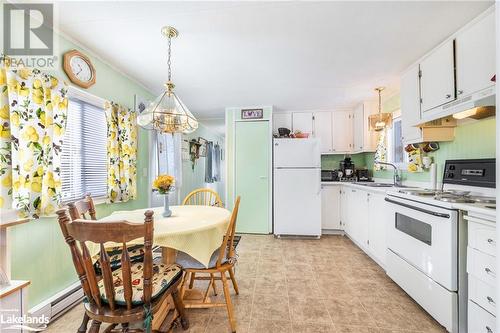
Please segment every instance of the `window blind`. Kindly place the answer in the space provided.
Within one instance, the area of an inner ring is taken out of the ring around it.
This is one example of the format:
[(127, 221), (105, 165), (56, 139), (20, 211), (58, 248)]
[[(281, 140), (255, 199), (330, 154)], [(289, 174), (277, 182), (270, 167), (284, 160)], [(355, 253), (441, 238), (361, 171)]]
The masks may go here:
[(69, 202), (81, 199), (85, 194), (90, 193), (94, 198), (106, 196), (107, 190), (107, 126), (104, 109), (78, 99), (70, 98), (68, 108), (67, 125), (62, 150), (61, 174), (62, 190), (62, 198), (63, 202)]

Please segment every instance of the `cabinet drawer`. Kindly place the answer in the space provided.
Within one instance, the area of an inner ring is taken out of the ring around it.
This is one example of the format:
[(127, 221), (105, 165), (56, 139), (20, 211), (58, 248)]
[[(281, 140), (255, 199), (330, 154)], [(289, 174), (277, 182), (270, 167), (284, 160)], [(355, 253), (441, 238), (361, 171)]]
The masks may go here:
[(494, 314), (496, 306), (495, 288), (473, 276), (469, 274), (469, 298), (473, 301), (478, 304), (492, 314)]
[(468, 219), (468, 245), (473, 248), (484, 252), (494, 256), (496, 255), (496, 233), (495, 228), (479, 223), (474, 222)]
[(490, 284), (491, 286), (495, 286), (496, 272), (496, 268), (495, 257), (489, 255), (474, 249), (468, 246), (467, 253), (467, 272), (472, 275), (486, 283)]
[(496, 318), (492, 315), (470, 300), (468, 303), (468, 332), (481, 333), (496, 333), (496, 324), (495, 322)]

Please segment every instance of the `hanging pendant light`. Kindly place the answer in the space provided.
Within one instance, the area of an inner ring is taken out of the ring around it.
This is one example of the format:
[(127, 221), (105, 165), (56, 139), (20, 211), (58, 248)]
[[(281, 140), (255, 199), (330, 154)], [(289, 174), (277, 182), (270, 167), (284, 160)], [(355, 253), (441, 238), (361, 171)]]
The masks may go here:
[(178, 36), (178, 32), (175, 28), (168, 26), (162, 27), (162, 33), (168, 40), (168, 80), (165, 84), (165, 91), (153, 101), (138, 117), (137, 121), (140, 126), (147, 129), (153, 129), (163, 133), (193, 133), (198, 127), (198, 122), (194, 116), (176, 94), (174, 91), (175, 86), (172, 81), (171, 68), (171, 39)]
[(374, 88), (378, 93), (378, 113), (376, 114), (369, 115), (369, 126), (370, 130), (375, 131), (381, 131), (387, 128), (392, 127), (392, 113), (382, 113), (381, 100), (381, 92), (386, 88), (382, 87)]

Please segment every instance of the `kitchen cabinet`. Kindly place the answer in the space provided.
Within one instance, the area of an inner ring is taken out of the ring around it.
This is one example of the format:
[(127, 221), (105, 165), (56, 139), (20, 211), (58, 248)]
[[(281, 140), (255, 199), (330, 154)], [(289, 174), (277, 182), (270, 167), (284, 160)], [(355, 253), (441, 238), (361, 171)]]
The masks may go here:
[(420, 102), (419, 79), (419, 66), (415, 65), (408, 70), (401, 78), (400, 87), (401, 85), (401, 92), (400, 96), (401, 102), (401, 116), (402, 140), (405, 145), (411, 143), (422, 142), (422, 132), (420, 128), (415, 126), (420, 123)]
[(311, 136), (313, 133), (313, 113), (311, 112), (294, 112), (292, 115), (292, 131), (294, 132), (299, 131), (303, 133), (309, 133)]
[(455, 81), (454, 70), (455, 66), (454, 59), (454, 40), (449, 40), (435, 50), (420, 63), (421, 110), (424, 118), (428, 114), (432, 113), (432, 109), (447, 103), (455, 99)]
[(352, 113), (351, 111), (333, 111), (332, 114), (333, 141), (332, 144), (332, 152), (337, 153), (351, 152), (353, 144)]
[(292, 129), (292, 113), (273, 113), (273, 133), (278, 133), (278, 129), (281, 128), (286, 128), (290, 130)]
[(345, 205), (340, 209), (346, 209), (346, 214), (344, 215), (345, 221), (345, 231), (356, 244), (365, 250), (368, 246), (368, 197), (368, 192), (353, 188), (346, 188)]
[(455, 43), (456, 51), (456, 64), (457, 98), (465, 97), (471, 94), (494, 85), (491, 80), (495, 73), (495, 16), (493, 11), (485, 17), (457, 35)]
[(370, 252), (377, 262), (383, 266), (385, 266), (386, 250), (386, 236), (387, 222), (389, 218), (386, 207), (385, 194), (379, 193), (368, 193), (368, 243), (368, 247)]
[(12, 320), (15, 319), (21, 318), (28, 315), (26, 307), (27, 301), (27, 288), (30, 283), (29, 281), (16, 280), (12, 280), (8, 286), (0, 286), (0, 318), (4, 319), (0, 321), (0, 332), (6, 331), (12, 333), (21, 333), (27, 331), (20, 328), (8, 329), (9, 326), (12, 326)]
[(319, 138), (321, 143), (321, 153), (332, 153), (332, 112), (314, 112), (313, 117), (314, 122), (313, 131), (314, 137)]
[(340, 185), (322, 185), (322, 209), (321, 207), (322, 212), (321, 216), (322, 220), (322, 230), (341, 230), (340, 217)]
[(377, 104), (372, 102), (365, 102), (355, 107), (353, 114), (353, 141), (352, 152), (374, 152), (376, 149), (376, 133), (369, 130), (369, 125), (368, 116), (379, 111), (377, 109)]

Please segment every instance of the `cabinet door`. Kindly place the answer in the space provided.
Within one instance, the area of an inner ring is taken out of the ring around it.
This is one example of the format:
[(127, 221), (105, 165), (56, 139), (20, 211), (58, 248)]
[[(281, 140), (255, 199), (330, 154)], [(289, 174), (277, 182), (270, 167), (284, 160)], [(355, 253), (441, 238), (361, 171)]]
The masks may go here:
[(421, 77), (421, 87), (422, 109), (424, 114), (430, 110), (454, 100), (455, 96), (454, 67), (454, 41), (452, 40), (447, 42), (438, 48), (420, 63)]
[(364, 104), (360, 104), (354, 111), (353, 116), (353, 152), (359, 152), (363, 151), (364, 147), (364, 138), (365, 134), (364, 127)]
[(333, 132), (333, 152), (350, 152), (352, 148), (353, 139), (352, 122), (352, 116), (350, 111), (336, 111), (332, 112)]
[(332, 153), (332, 112), (315, 112), (314, 115), (314, 128), (313, 132), (315, 137), (321, 139), (321, 153)]
[(286, 128), (291, 130), (292, 128), (292, 114), (290, 113), (273, 113), (273, 133), (278, 133), (278, 129), (281, 128)]
[(382, 194), (370, 193), (368, 199), (368, 204), (369, 226), (368, 230), (369, 234), (369, 249), (372, 255), (377, 259), (380, 264), (385, 265), (386, 251), (386, 234), (387, 222), (389, 218), (386, 207), (385, 196)]
[(292, 116), (292, 122), (293, 132), (298, 131), (312, 135), (313, 131), (313, 113), (311, 112), (294, 112)]
[(340, 190), (339, 186), (324, 185), (322, 188), (322, 229), (337, 230), (341, 230), (340, 219)]
[(365, 249), (368, 248), (368, 225), (369, 225), (368, 221), (369, 217), (368, 210), (368, 193), (364, 191), (360, 190), (356, 190), (354, 198), (353, 208), (352, 209), (355, 213), (356, 224), (355, 239), (359, 246)]
[(457, 35), (456, 42), (456, 58), (457, 66), (456, 70), (457, 80), (457, 94), (458, 98), (469, 95), (483, 89), (495, 85), (491, 80), (495, 73), (495, 18), (493, 12), (466, 30)]
[(414, 66), (402, 76), (400, 85), (401, 89), (400, 97), (401, 99), (401, 120), (403, 143), (420, 142), (422, 137), (421, 128), (413, 126), (420, 122), (420, 102), (419, 79), (419, 66)]

